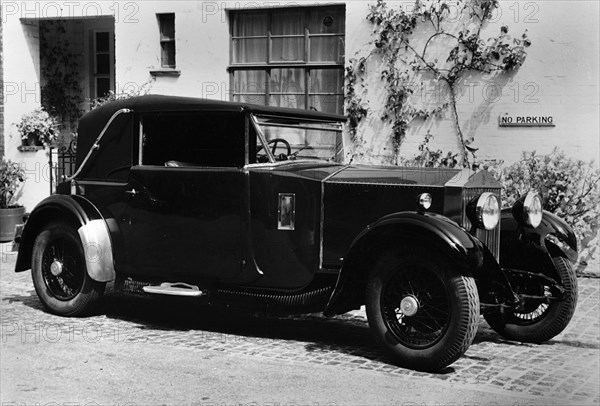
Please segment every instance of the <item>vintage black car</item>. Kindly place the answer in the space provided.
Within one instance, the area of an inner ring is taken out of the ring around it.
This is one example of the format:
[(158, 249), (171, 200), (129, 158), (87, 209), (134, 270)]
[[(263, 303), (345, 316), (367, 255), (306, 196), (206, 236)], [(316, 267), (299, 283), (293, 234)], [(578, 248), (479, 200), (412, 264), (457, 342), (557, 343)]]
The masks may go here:
[(439, 370), (458, 359), (473, 341), (482, 313), (493, 329), (508, 339), (539, 343), (550, 339), (567, 327), (577, 301), (577, 283), (570, 261), (577, 257), (577, 243), (573, 232), (560, 218), (542, 210), (542, 200), (534, 190), (524, 196), (509, 210), (500, 210), (500, 186), (487, 171), (343, 165), (342, 129), (346, 118), (326, 113), (187, 98), (150, 95), (105, 104), (85, 115), (79, 125), (76, 173), (31, 212), (21, 237), (16, 272), (32, 269), (33, 284), (41, 301), (50, 312), (70, 317), (88, 313), (102, 296), (106, 283), (112, 281), (123, 292), (197, 297), (207, 302), (263, 312), (340, 314), (365, 305), (369, 323), (375, 337), (397, 365), (420, 370)]

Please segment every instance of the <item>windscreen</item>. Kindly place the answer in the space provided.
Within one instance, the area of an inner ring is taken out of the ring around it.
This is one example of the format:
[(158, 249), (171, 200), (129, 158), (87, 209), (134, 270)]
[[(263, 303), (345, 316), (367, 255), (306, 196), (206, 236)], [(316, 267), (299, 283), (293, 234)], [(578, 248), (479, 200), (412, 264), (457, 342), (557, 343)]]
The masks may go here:
[[(341, 123), (326, 123), (306, 121), (295, 119), (287, 119), (279, 117), (271, 117), (257, 116), (255, 121), (264, 137), (268, 147), (276, 161), (291, 160), (320, 160), (332, 162), (341, 162), (343, 158)], [(264, 148), (260, 147), (257, 153), (257, 162), (268, 162)]]

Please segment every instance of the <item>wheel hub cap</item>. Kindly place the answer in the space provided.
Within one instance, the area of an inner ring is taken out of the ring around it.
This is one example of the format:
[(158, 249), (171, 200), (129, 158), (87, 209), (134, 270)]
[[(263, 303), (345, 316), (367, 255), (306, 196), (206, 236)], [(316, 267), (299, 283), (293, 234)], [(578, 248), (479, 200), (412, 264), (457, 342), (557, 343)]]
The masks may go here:
[(416, 314), (419, 308), (419, 302), (414, 296), (410, 295), (411, 296), (407, 296), (402, 299), (400, 304), (400, 308), (402, 312), (405, 316), (412, 316)]
[(61, 261), (56, 260), (54, 261), (53, 261), (50, 267), (50, 272), (51, 272), (53, 276), (57, 276), (61, 275), (63, 270), (63, 265)]

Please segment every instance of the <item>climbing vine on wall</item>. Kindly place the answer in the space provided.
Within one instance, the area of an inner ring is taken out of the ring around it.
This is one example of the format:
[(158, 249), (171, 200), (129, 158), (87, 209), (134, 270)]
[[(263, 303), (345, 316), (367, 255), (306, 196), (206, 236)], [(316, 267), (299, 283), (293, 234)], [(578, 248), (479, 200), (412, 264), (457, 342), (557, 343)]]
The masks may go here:
[(41, 91), (42, 107), (56, 117), (62, 122), (70, 124), (70, 129), (73, 131), (82, 112), (80, 107), (83, 100), (80, 82), (81, 68), (79, 63), (81, 56), (73, 51), (67, 38), (65, 24), (59, 20), (40, 21), (40, 55), (41, 75), (43, 79), (43, 85)]
[(350, 66), (346, 68), (345, 95), (345, 102), (346, 114), (348, 118), (351, 142), (356, 146), (360, 146), (364, 141), (360, 138), (357, 130), (359, 123), (368, 115), (368, 106), (357, 92), (357, 84), (361, 79), (365, 72), (365, 60), (363, 59), (357, 63), (355, 60)]
[[(439, 160), (440, 150), (432, 154), (427, 145), (432, 136), (429, 131), (420, 151), (436, 157), (439, 162), (456, 162), (467, 167), (477, 151), (471, 145), (474, 140), (464, 138), (456, 105), (458, 90), (458, 83), (466, 72), (479, 72), (485, 74), (503, 73), (518, 69), (526, 59), (526, 47), (531, 45), (526, 32), (517, 37), (510, 37), (507, 26), (501, 26), (498, 35), (482, 39), (482, 30), (498, 6), (498, 0), (441, 0), (425, 1), (417, 0), (410, 11), (388, 7), (385, 1), (378, 0), (376, 4), (370, 6), (366, 19), (372, 24), (374, 38), (368, 45), (368, 52), (362, 56), (350, 59), (346, 72), (346, 112), (349, 118), (350, 133), (353, 141), (359, 141), (358, 126), (369, 113), (367, 66), (374, 57), (381, 64), (380, 79), (384, 86), (384, 106), (380, 118), (391, 125), (391, 142), (396, 163), (402, 142), (412, 121), (418, 118), (426, 120), (430, 118), (441, 117), (449, 110), (453, 122), (460, 151), (456, 154), (459, 159)], [(416, 107), (411, 101), (411, 96), (419, 87), (414, 84), (426, 75), (446, 87), (448, 98), (434, 106)]]

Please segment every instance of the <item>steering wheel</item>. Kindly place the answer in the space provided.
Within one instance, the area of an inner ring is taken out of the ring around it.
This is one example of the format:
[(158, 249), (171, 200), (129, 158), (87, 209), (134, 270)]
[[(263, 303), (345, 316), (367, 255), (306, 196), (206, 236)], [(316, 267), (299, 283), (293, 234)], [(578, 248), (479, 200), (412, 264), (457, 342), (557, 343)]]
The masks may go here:
[[(275, 138), (269, 141), (268, 140), (268, 145), (274, 144), (271, 149), (274, 156), (277, 149), (278, 144), (282, 142), (285, 146), (288, 154), (280, 154), (275, 158), (280, 161), (287, 160), (291, 153), (291, 147), (290, 143), (286, 140), (282, 138)], [(258, 153), (263, 149), (263, 145), (260, 145), (257, 149), (256, 153), (257, 155), (257, 161), (259, 162), (263, 161), (266, 162), (262, 157), (258, 157)]]

